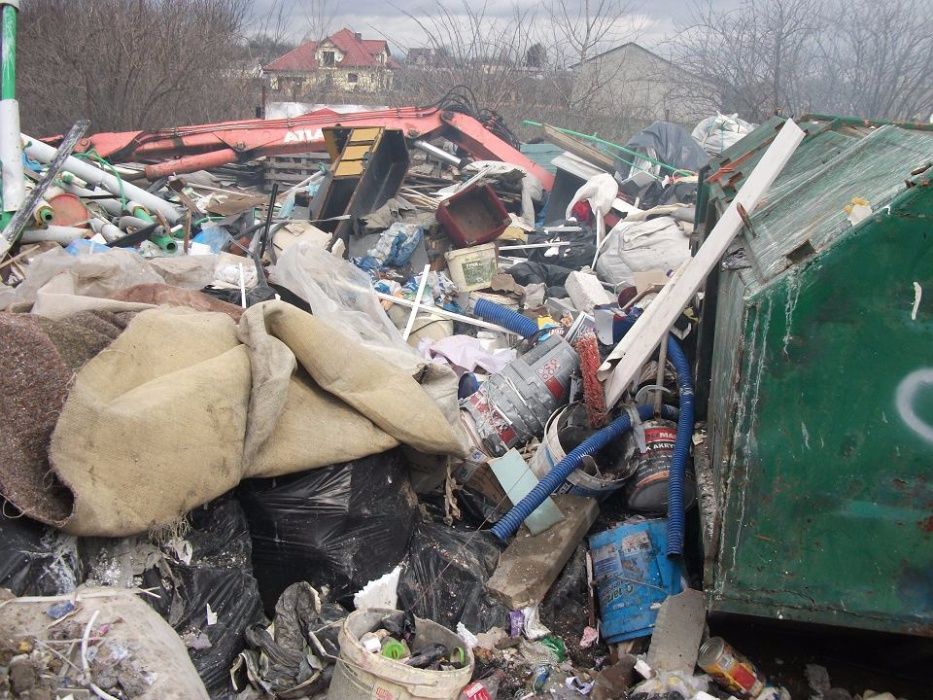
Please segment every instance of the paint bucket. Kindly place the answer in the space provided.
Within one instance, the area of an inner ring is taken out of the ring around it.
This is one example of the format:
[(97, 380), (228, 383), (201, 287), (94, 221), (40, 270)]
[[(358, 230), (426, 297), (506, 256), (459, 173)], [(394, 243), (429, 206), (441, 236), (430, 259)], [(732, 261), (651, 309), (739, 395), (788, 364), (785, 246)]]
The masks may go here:
[(534, 437), (542, 435), (547, 421), (553, 412), (567, 400), (571, 377), (580, 362), (575, 349), (561, 337), (555, 335), (510, 363), (500, 372), (490, 377), (479, 390), (461, 403), (462, 410), (469, 414), (468, 424), (474, 425), (481, 442), (477, 446), (494, 456), (503, 456), (510, 448), (523, 446)]
[(497, 250), (494, 242), (474, 247), (461, 249), (447, 252), (445, 255), (451, 279), (460, 292), (466, 292), (489, 288), (498, 269)]
[[(544, 478), (566, 454), (560, 442), (559, 429), (561, 418), (579, 404), (575, 404), (558, 410), (549, 418), (541, 444), (529, 463), (531, 469), (539, 479)], [(601, 502), (623, 487), (625, 482), (625, 475), (615, 479), (598, 477), (587, 473), (581, 469), (575, 469), (553, 493), (558, 494), (566, 493), (593, 498)]]
[[(625, 436), (626, 453), (631, 455), (628, 461), (627, 473), (632, 474), (626, 485), (624, 496), (627, 510), (640, 513), (653, 514), (667, 513), (668, 482), (674, 447), (677, 436), (677, 425), (669, 420), (653, 419), (642, 423), (646, 451), (639, 451), (634, 430)], [(684, 498), (685, 508), (691, 507), (695, 501), (696, 495), (695, 475), (687, 469), (684, 485)]]
[(757, 697), (764, 688), (765, 679), (754, 665), (745, 657), (739, 653), (720, 637), (712, 637), (700, 647), (697, 663), (705, 671), (720, 685), (731, 692), (750, 697)]
[(450, 671), (435, 671), (415, 668), (381, 655), (367, 652), (358, 640), (376, 626), (382, 618), (397, 611), (382, 609), (366, 609), (351, 613), (344, 621), (338, 636), (340, 647), (340, 659), (336, 663), (331, 684), (327, 694), (328, 700), (357, 700), (361, 698), (374, 698), (380, 700), (401, 700), (432, 699), (455, 700), (463, 687), (470, 682), (474, 667), (473, 654), (454, 633), (433, 621), (416, 618), (416, 634), (411, 648), (416, 649), (431, 643), (443, 644), (451, 649), (458, 647), (464, 648), (467, 663), (464, 668)]
[(681, 573), (678, 563), (666, 557), (666, 519), (655, 519), (622, 525), (590, 537), (589, 542), (593, 566), (593, 573), (599, 601), (602, 637), (608, 643), (616, 643), (631, 639), (651, 635), (656, 621), (658, 606), (670, 595), (675, 595), (681, 591)]

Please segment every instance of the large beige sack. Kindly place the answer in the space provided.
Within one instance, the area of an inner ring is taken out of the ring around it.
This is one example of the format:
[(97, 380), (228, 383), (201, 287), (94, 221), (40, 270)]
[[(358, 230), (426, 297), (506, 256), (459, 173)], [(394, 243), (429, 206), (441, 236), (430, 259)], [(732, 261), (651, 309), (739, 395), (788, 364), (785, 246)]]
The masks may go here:
[[(41, 667), (60, 658), (45, 650), (52, 648), (59, 654), (70, 656), (71, 665), (66, 670), (69, 681), (64, 687), (89, 687), (93, 683), (114, 695), (119, 691), (136, 700), (207, 700), (209, 696), (189, 657), (184, 643), (166, 621), (128, 589), (86, 588), (67, 596), (43, 598), (16, 598), (0, 602), (0, 644), (16, 651), (34, 649), (24, 661), (40, 673), (49, 670)], [(77, 609), (72, 615), (56, 622), (47, 613), (52, 606), (73, 601)], [(88, 633), (87, 651), (88, 673), (84, 673), (81, 644), (47, 643), (51, 639), (83, 639), (86, 629)], [(97, 614), (89, 631), (86, 625)]]
[(226, 315), (178, 309), (154, 309), (139, 313), (119, 338), (79, 371), (52, 436), (49, 461), (59, 479), (74, 494), (74, 509), (62, 528), (77, 535), (124, 536), (173, 521), (191, 509), (228, 491), (244, 477), (281, 475), (379, 453), (402, 443), (430, 454), (463, 454), (462, 435), (416, 380), (372, 351), (340, 335), (324, 322), (283, 302), (269, 302), (249, 308), (238, 326)]

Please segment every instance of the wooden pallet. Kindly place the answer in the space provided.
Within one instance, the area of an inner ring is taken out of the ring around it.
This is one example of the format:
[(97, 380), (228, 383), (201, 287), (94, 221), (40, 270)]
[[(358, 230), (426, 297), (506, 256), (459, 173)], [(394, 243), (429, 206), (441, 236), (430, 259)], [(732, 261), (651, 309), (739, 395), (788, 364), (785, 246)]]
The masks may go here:
[(280, 185), (292, 186), (302, 181), (314, 173), (319, 171), (319, 165), (329, 163), (329, 156), (325, 153), (309, 153), (293, 155), (268, 157), (265, 164), (264, 177), (267, 187), (277, 181)]

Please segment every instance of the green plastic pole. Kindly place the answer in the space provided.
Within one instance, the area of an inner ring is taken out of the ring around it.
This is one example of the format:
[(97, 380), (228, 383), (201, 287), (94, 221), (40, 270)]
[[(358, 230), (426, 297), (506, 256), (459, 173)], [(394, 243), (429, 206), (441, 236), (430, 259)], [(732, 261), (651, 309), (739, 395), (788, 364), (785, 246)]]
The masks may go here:
[[(177, 244), (171, 235), (153, 233), (149, 238), (150, 241), (166, 252), (175, 252), (177, 249)], [(146, 209), (140, 206), (135, 206), (130, 210), (133, 216), (148, 223), (156, 223), (155, 219), (150, 215)]]
[[(568, 135), (584, 139), (607, 146), (637, 158), (651, 163), (657, 165), (663, 169), (669, 170), (674, 174), (681, 174), (691, 176), (697, 174), (692, 171), (684, 169), (680, 169), (652, 158), (646, 155), (592, 135), (583, 133), (568, 129), (551, 125), (555, 129)], [(523, 124), (529, 126), (540, 127), (544, 127), (545, 124), (531, 120), (524, 120)], [(634, 163), (626, 161), (628, 165), (634, 166)]]
[(0, 100), (15, 99), (16, 95), (15, 87), (16, 73), (16, 38), (18, 9), (12, 5), (4, 3), (2, 13), (2, 60), (0, 60)]
[(3, 181), (0, 196), (0, 224), (5, 228), (13, 214), (21, 205), (25, 196), (25, 182), (22, 163), (22, 148), (19, 138), (19, 109), (16, 100), (16, 34), (19, 2), (10, 0), (0, 3), (2, 10), (0, 17), (0, 75), (0, 154)]

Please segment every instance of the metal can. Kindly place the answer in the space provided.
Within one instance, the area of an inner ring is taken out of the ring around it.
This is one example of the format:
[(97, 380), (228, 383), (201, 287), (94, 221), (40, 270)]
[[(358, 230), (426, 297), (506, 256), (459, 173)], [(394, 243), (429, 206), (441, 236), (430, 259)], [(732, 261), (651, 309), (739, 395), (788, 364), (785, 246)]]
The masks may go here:
[(755, 697), (761, 693), (765, 684), (765, 679), (752, 662), (739, 653), (720, 637), (712, 637), (702, 645), (699, 651), (697, 663), (702, 669), (708, 673), (724, 688), (732, 692), (751, 697)]

